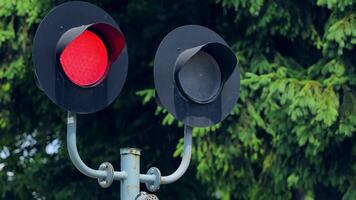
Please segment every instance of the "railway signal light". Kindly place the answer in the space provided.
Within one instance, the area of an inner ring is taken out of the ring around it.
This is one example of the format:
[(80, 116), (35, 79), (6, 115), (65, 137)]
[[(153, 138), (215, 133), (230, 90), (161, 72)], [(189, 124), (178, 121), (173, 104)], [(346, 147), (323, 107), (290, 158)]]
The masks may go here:
[(85, 2), (75, 1), (62, 4), (51, 10), (41, 23), (38, 28), (35, 36), (33, 48), (33, 59), (35, 67), (36, 76), (40, 87), (53, 102), (67, 110), (77, 113), (91, 113), (102, 109), (109, 105), (117, 96), (120, 92), (122, 88), (126, 78), (128, 67), (128, 55), (126, 45), (125, 38), (119, 27), (109, 14), (94, 5)]
[(228, 45), (218, 34), (207, 28), (196, 25), (188, 25), (177, 28), (169, 33), (162, 41), (156, 53), (154, 64), (154, 79), (157, 97), (161, 105), (186, 125), (195, 127), (204, 127), (213, 125), (223, 120), (231, 111), (236, 103), (239, 96), (240, 80), (239, 73), (239, 69), (236, 57)]
[(128, 56), (125, 39), (119, 27), (111, 17), (103, 10), (91, 4), (78, 1), (73, 1), (61, 5), (53, 9), (42, 21), (36, 33), (32, 53), (38, 85), (53, 102), (69, 111), (67, 121), (67, 144), (69, 156), (77, 169), (87, 176), (98, 179), (99, 185), (105, 188), (110, 186), (114, 180), (121, 180), (121, 199), (125, 200), (144, 199), (158, 199), (153, 195), (140, 192), (140, 183), (146, 183), (146, 187), (152, 192), (158, 190), (161, 184), (170, 184), (181, 178), (188, 168), (191, 157), (192, 147), (192, 127), (206, 127), (222, 121), (232, 110), (239, 96), (240, 81), (239, 74), (239, 69), (235, 55), (227, 44), (219, 35), (207, 28), (195, 25), (182, 26), (172, 31), (164, 38), (157, 51), (154, 64), (154, 79), (158, 101), (179, 120), (185, 124), (184, 133), (184, 152), (181, 164), (175, 172), (167, 176), (162, 176), (158, 168), (151, 167), (146, 174), (140, 174), (140, 150), (133, 148), (124, 148), (120, 150), (121, 158), (121, 171), (115, 171), (113, 166), (107, 162), (102, 163), (97, 171), (89, 167), (80, 159), (76, 144), (76, 113), (91, 113), (102, 109), (109, 105), (121, 91), (126, 78), (128, 67)]

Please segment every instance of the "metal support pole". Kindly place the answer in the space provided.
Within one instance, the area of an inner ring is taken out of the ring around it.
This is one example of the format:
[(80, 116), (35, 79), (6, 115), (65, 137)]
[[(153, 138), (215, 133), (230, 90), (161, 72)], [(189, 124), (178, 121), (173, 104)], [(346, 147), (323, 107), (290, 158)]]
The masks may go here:
[(121, 190), (120, 192), (121, 198), (119, 199), (124, 200), (135, 200), (138, 195), (139, 195), (140, 191), (140, 151), (139, 149), (131, 148), (122, 148), (124, 149), (120, 149), (121, 159), (121, 170), (126, 172), (128, 174), (127, 175), (126, 179), (121, 180)]
[[(99, 185), (105, 188), (110, 186), (113, 180), (121, 180), (121, 200), (136, 200), (136, 199), (140, 193), (140, 182), (145, 183), (148, 190), (152, 192), (157, 191), (161, 184), (169, 184), (174, 182), (181, 178), (188, 168), (191, 159), (192, 147), (192, 127), (186, 126), (184, 128), (184, 148), (182, 160), (177, 170), (169, 176), (161, 176), (160, 170), (155, 167), (150, 168), (146, 174), (140, 174), (140, 150), (135, 148), (126, 148), (120, 149), (121, 159), (121, 171), (115, 171), (111, 163), (105, 162), (100, 165), (99, 170), (92, 169), (85, 164), (80, 157), (76, 144), (76, 114), (69, 111), (67, 121), (67, 147), (70, 159), (76, 168), (85, 175), (89, 177), (98, 179)], [(141, 194), (140, 198), (145, 196), (145, 194)]]

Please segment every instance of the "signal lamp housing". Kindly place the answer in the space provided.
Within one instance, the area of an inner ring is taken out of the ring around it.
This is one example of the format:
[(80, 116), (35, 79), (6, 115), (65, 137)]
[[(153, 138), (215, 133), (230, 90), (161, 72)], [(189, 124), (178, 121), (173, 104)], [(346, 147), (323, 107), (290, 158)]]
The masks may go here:
[(231, 111), (236, 103), (239, 96), (240, 81), (238, 64), (235, 55), (227, 44), (219, 35), (207, 28), (196, 25), (186, 25), (178, 28), (170, 32), (162, 41), (156, 53), (154, 64), (154, 80), (158, 102), (178, 119), (186, 125), (194, 127), (205, 127), (213, 125), (225, 119)]
[(122, 88), (126, 78), (128, 67), (128, 56), (125, 38), (119, 27), (113, 19), (103, 10), (91, 4), (85, 2), (75, 1), (62, 4), (50, 11), (48, 15), (44, 18), (38, 28), (34, 39), (33, 50), (32, 52), (36, 76), (40, 87), (53, 102), (67, 110), (77, 113), (90, 113), (98, 111), (108, 106), (118, 95)]

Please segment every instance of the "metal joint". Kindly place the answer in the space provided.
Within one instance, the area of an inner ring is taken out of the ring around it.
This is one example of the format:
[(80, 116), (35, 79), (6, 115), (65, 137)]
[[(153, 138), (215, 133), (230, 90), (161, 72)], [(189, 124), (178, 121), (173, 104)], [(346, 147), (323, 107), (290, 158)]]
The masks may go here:
[(104, 178), (98, 178), (98, 182), (99, 184), (102, 188), (106, 188), (110, 187), (113, 182), (114, 178), (114, 168), (112, 164), (108, 162), (104, 162), (99, 166), (99, 170), (107, 172), (106, 173), (106, 177)]
[(158, 190), (159, 190), (161, 182), (161, 173), (159, 169), (155, 167), (153, 167), (148, 170), (147, 175), (154, 175), (155, 179), (155, 180), (150, 182), (146, 182), (146, 186), (147, 188), (150, 192), (154, 192)]

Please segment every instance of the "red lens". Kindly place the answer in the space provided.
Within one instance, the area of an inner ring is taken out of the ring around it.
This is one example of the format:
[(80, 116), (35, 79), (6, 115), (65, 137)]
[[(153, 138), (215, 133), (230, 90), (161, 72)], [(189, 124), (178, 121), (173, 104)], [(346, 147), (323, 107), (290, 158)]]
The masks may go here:
[(106, 47), (104, 43), (101, 38), (91, 31), (86, 30), (65, 47), (60, 56), (60, 63), (64, 72), (69, 79), (75, 84), (82, 87), (87, 87), (92, 85), (96, 83), (102, 79), (105, 75), (106, 71), (108, 67), (108, 55)]

